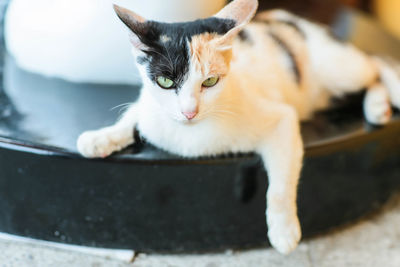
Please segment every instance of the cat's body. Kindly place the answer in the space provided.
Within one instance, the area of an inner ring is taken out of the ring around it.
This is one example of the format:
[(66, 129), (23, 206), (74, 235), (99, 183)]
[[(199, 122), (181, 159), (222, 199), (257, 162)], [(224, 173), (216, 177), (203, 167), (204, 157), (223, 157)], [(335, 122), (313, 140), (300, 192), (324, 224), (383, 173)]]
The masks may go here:
[[(78, 140), (78, 150), (87, 157), (104, 157), (133, 143), (133, 128), (137, 128), (147, 141), (164, 150), (187, 157), (211, 156), (232, 152), (255, 152), (261, 155), (269, 176), (269, 187), (267, 195), (267, 212), (268, 234), (272, 245), (285, 254), (295, 248), (301, 236), (296, 207), (296, 191), (302, 163), (303, 149), (298, 120), (309, 118), (315, 110), (327, 107), (330, 96), (337, 96), (369, 87), (364, 105), (367, 119), (374, 124), (385, 124), (390, 118), (389, 93), (394, 105), (400, 107), (400, 80), (389, 65), (381, 60), (372, 58), (351, 46), (334, 40), (325, 28), (280, 10), (259, 14), (254, 22), (244, 27), (254, 14), (257, 6), (257, 0), (236, 0), (211, 19), (184, 24), (158, 25), (149, 24), (141, 17), (117, 6), (116, 10), (121, 19), (133, 32), (133, 50), (144, 84), (139, 98), (115, 125), (95, 131), (85, 132)], [(390, 88), (385, 87), (381, 82), (380, 77)]]

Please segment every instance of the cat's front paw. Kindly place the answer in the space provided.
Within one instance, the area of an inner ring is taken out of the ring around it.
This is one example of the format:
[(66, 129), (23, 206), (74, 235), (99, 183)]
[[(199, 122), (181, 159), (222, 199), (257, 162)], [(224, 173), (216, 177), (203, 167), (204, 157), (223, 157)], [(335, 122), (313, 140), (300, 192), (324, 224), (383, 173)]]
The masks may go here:
[(299, 221), (297, 216), (288, 216), (285, 214), (270, 214), (268, 222), (268, 234), (269, 240), (272, 246), (282, 254), (288, 254), (296, 248), (301, 238), (301, 230)]
[[(103, 158), (108, 156), (114, 152), (122, 149), (126, 146), (133, 142), (133, 138), (125, 137), (117, 132), (112, 130), (108, 128), (98, 130), (94, 131), (86, 131), (80, 135), (77, 141), (77, 148), (80, 153), (84, 156), (88, 158)], [(131, 140), (125, 140), (129, 138)]]

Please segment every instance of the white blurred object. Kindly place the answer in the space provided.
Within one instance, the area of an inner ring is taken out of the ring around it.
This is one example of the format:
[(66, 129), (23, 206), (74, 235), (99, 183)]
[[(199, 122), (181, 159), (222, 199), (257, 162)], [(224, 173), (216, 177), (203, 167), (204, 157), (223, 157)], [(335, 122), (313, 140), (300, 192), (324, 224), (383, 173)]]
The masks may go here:
[(148, 19), (167, 22), (191, 20), (210, 16), (224, 6), (226, 0), (113, 0), (12, 0), (7, 11), (5, 23), (5, 35), (7, 49), (15, 58), (20, 67), (29, 71), (53, 77), (57, 77), (76, 82), (111, 83), (121, 83), (128, 84), (139, 83), (140, 79), (134, 65), (130, 52), (127, 30), (114, 13), (112, 5), (114, 3), (130, 9)]

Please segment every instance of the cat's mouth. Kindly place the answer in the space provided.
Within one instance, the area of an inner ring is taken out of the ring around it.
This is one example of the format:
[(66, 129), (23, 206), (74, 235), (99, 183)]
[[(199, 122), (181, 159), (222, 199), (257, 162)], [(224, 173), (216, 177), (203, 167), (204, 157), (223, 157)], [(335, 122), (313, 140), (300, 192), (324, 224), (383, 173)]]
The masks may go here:
[(182, 119), (182, 123), (186, 125), (191, 125), (196, 123), (197, 122), (199, 121), (197, 119), (193, 119), (189, 120), (188, 119), (184, 119), (183, 121)]
[(174, 120), (184, 125), (191, 125), (195, 124), (200, 120), (196, 117), (197, 118), (190, 119), (179, 117), (174, 117)]

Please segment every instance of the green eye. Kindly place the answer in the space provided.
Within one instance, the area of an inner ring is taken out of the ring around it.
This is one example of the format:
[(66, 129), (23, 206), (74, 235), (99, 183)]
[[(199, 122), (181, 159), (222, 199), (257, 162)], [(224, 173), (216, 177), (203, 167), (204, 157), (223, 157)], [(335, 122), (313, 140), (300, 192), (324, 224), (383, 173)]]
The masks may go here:
[(168, 89), (174, 86), (174, 82), (172, 80), (162, 76), (158, 76), (156, 82), (157, 80), (157, 84), (161, 87), (165, 89)]
[(202, 86), (207, 87), (211, 87), (215, 85), (219, 81), (219, 77), (218, 76), (215, 76), (211, 77), (207, 79), (204, 82), (203, 80)]

